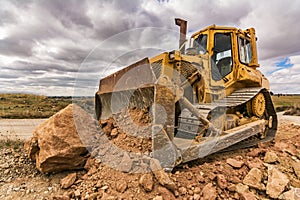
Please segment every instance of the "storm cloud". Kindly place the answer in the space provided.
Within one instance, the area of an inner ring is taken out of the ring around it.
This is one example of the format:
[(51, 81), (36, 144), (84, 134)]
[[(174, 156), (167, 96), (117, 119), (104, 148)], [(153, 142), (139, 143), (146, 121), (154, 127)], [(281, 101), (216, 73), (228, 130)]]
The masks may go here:
[[(74, 93), (92, 95), (97, 88), (100, 78), (144, 57), (150, 57), (162, 52), (178, 48), (178, 27), (174, 25), (174, 18), (179, 17), (188, 20), (188, 35), (212, 24), (242, 28), (255, 27), (258, 40), (258, 47), (261, 69), (270, 80), (273, 92), (286, 92), (299, 93), (300, 79), (300, 70), (299, 66), (300, 48), (298, 40), (300, 29), (299, 14), (300, 1), (287, 0), (283, 2), (278, 0), (271, 1), (221, 0), (210, 1), (206, 0), (188, 0), (184, 1), (176, 0), (72, 0), (65, 1), (57, 0), (1, 0), (0, 5), (0, 81), (1, 87), (0, 92), (25, 92), (49, 95), (73, 95)], [(278, 67), (278, 63), (288, 58), (291, 64)], [(285, 77), (294, 77), (291, 80)], [(285, 83), (284, 88), (281, 83)]]

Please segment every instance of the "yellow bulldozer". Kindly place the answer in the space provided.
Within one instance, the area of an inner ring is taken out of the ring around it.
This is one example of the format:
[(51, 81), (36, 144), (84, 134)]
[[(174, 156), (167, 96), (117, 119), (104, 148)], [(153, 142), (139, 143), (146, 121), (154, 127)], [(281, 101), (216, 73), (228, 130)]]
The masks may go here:
[(139, 108), (141, 110), (149, 111), (151, 118), (150, 136), (152, 141), (152, 151), (151, 156), (159, 160), (165, 169), (171, 169), (179, 164), (203, 157), (222, 150), (227, 150), (252, 146), (262, 142), (270, 141), (274, 138), (277, 128), (277, 118), (269, 91), (270, 87), (267, 79), (259, 70), (256, 42), (255, 29), (251, 28), (244, 30), (235, 28), (212, 25), (193, 34), (190, 39), (188, 49), (186, 37), (187, 22), (176, 17), (175, 22), (180, 28), (179, 49), (163, 53), (151, 58), (145, 58), (123, 69), (100, 80), (100, 85), (95, 97), (95, 107), (97, 119), (106, 119), (123, 109)]

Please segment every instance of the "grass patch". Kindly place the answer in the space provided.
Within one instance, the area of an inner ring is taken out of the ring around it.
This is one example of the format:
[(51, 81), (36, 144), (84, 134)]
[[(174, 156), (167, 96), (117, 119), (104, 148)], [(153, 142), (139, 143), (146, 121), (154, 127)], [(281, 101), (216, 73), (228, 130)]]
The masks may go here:
[(296, 107), (294, 108), (300, 107), (300, 96), (298, 95), (290, 95), (286, 96), (279, 96), (281, 97), (276, 96), (272, 96), (272, 100), (274, 104), (275, 108), (282, 107)]
[(51, 116), (71, 103), (72, 103), (72, 97), (50, 97), (28, 94), (0, 94), (0, 118), (24, 119), (25, 118), (47, 118)]
[(23, 140), (13, 139), (3, 139), (5, 140), (0, 140), (0, 149), (4, 149), (9, 148), (16, 149), (23, 148), (24, 144), (24, 141)]
[[(47, 118), (51, 116), (71, 103), (72, 103), (72, 97), (52, 97), (42, 96), (30, 94), (0, 94), (0, 118), (22, 119), (31, 118)], [(276, 109), (282, 107), (296, 107), (294, 108), (300, 107), (300, 95), (289, 95), (287, 96), (272, 96), (273, 103)], [(93, 104), (93, 98), (85, 98), (82, 100), (86, 103), (82, 103), (80, 99), (76, 99), (80, 105), (86, 105), (83, 107), (89, 107), (89, 109), (94, 109)]]

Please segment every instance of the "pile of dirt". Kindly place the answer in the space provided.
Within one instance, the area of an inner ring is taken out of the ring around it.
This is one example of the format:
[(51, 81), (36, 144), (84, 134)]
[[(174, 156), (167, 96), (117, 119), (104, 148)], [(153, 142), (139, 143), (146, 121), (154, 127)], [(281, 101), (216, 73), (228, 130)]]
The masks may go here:
[[(102, 128), (102, 130), (113, 144), (122, 149), (128, 152), (142, 153), (146, 153), (148, 154), (152, 151), (151, 130), (150, 122), (146, 121), (141, 121), (144, 116), (139, 114), (142, 112), (138, 111), (134, 116), (133, 110), (129, 110), (131, 114), (124, 113), (120, 113), (108, 119), (104, 120), (100, 120), (100, 124)], [(135, 123), (128, 123), (128, 120), (133, 120)], [(133, 127), (138, 126), (140, 127)]]
[(278, 106), (280, 107), (276, 107), (276, 112), (283, 112), (283, 115), (298, 116), (300, 116), (300, 107), (294, 106)]
[(291, 106), (293, 107), (289, 107), (284, 113), (284, 115), (285, 115), (300, 116), (300, 107), (299, 107)]
[(276, 107), (275, 111), (276, 109), (276, 112), (280, 112), (285, 111), (291, 108), (291, 106), (280, 106)]

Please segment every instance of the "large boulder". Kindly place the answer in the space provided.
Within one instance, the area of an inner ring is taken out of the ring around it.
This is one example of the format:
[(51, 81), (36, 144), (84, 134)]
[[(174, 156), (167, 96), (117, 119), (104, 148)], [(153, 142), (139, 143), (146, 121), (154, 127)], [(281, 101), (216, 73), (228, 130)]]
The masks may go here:
[[(89, 136), (88, 134), (94, 134), (96, 130), (95, 123), (91, 116), (78, 106), (74, 104), (71, 104), (51, 117), (46, 121), (35, 128), (32, 138), (24, 144), (30, 158), (36, 161), (36, 166), (39, 171), (44, 172), (55, 172), (64, 170), (79, 169), (83, 168), (85, 164), (89, 154), (87, 149)], [(85, 128), (89, 131), (84, 132)]]

